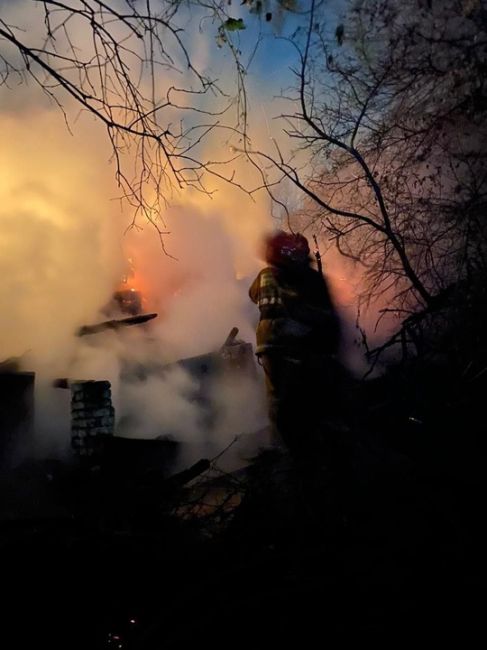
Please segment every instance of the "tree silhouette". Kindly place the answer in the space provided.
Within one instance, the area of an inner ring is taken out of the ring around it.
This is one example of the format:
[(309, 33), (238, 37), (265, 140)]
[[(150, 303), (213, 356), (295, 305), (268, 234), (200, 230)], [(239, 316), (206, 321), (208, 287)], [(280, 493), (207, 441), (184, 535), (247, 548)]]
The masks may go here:
[(487, 68), (487, 15), (480, 2), (447, 1), (440, 3), (410, 0), (404, 3), (375, 0), (359, 0), (350, 4), (345, 21), (332, 32), (312, 3), (307, 29), (295, 34), (293, 40), (299, 55), (295, 88), (285, 93), (291, 110), (280, 116), (293, 150), (287, 157), (277, 142), (273, 151), (256, 151), (249, 145), (245, 152), (258, 168), (271, 196), (279, 202), (278, 188), (283, 179), (295, 186), (303, 194), (303, 218), (322, 232), (342, 253), (364, 267), (367, 284), (361, 304), (381, 297), (389, 303), (381, 314), (395, 314), (402, 323), (385, 348), (399, 341), (418, 345), (440, 313), (448, 320), (453, 297), (462, 300), (481, 283), (487, 269), (485, 211), (487, 191), (486, 128), (487, 92), (485, 72)]
[[(105, 126), (116, 164), (116, 176), (123, 196), (134, 208), (134, 222), (141, 213), (154, 223), (162, 236), (165, 232), (156, 224), (162, 205), (175, 190), (190, 187), (209, 194), (208, 178), (212, 176), (236, 182), (231, 176), (225, 176), (224, 166), (202, 157), (201, 145), (215, 128), (245, 128), (246, 115), (243, 70), (233, 38), (246, 25), (233, 23), (226, 2), (215, 1), (187, 3), (168, 0), (43, 0), (39, 2), (27, 0), (19, 14), (17, 4), (5, 5), (0, 14), (0, 86), (14, 88), (19, 83), (34, 83), (62, 110), (69, 128), (69, 108), (76, 107), (91, 114)], [(192, 48), (196, 35), (201, 38), (225, 37), (225, 44), (234, 57), (234, 78), (223, 89), (198, 60)], [(193, 21), (191, 30), (180, 27), (196, 11), (200, 26), (210, 24), (207, 32), (198, 35), (198, 23)]]

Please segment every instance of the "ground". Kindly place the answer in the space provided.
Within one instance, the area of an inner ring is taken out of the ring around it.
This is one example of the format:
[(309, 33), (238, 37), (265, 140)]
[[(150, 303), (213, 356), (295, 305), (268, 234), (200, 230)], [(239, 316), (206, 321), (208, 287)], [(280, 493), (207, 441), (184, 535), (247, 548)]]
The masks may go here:
[(117, 476), (96, 465), (46, 461), (27, 464), (3, 474), (0, 531), (3, 561), (3, 644), (10, 649), (36, 647), (100, 650), (104, 648), (141, 649), (188, 647), (193, 645), (271, 647), (286, 643), (309, 648), (317, 643), (386, 642), (392, 648), (405, 641), (438, 643), (458, 637), (465, 646), (469, 638), (484, 637), (483, 618), (487, 581), (484, 525), (486, 447), (475, 406), (484, 389), (470, 384), (464, 395), (455, 387), (456, 403), (443, 385), (424, 376), (425, 386), (411, 385), (411, 373), (395, 370), (388, 377), (348, 388), (354, 406), (341, 419), (323, 420), (321, 450), (296, 460), (285, 449), (264, 449), (247, 467), (229, 475), (203, 463), (190, 473), (173, 478), (155, 473)]

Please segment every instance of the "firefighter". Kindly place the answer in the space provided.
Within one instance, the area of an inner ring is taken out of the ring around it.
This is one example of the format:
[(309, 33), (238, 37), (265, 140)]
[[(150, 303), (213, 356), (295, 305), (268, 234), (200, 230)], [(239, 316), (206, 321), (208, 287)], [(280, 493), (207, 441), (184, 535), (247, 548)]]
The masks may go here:
[(265, 374), (269, 413), (273, 437), (276, 442), (283, 441), (290, 450), (297, 452), (310, 449), (320, 433), (320, 422), (324, 414), (331, 412), (336, 400), (333, 377), (334, 360), (339, 344), (339, 322), (333, 305), (325, 278), (311, 266), (310, 250), (307, 239), (301, 234), (288, 233), (280, 230), (267, 237), (263, 254), (268, 265), (257, 276), (249, 290), (250, 299), (259, 306), (260, 318), (256, 333), (256, 354)]

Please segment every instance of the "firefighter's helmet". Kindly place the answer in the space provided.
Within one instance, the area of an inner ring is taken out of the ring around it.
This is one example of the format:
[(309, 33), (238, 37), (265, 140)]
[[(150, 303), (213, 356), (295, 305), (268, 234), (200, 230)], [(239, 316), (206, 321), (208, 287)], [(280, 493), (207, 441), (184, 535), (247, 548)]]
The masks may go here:
[(310, 254), (310, 249), (306, 237), (299, 233), (288, 233), (282, 230), (279, 230), (269, 235), (266, 241), (265, 254), (265, 258), (268, 263), (274, 265), (279, 266), (300, 265), (308, 263)]

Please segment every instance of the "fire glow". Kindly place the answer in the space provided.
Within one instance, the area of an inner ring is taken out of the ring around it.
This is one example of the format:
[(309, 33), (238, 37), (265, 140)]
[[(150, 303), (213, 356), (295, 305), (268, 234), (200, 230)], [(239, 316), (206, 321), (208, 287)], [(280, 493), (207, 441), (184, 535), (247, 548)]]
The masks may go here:
[[(17, 357), (23, 369), (36, 371), (39, 437), (66, 441), (69, 420), (50, 387), (55, 377), (110, 380), (119, 416), (120, 372), (127, 360), (147, 363), (157, 359), (164, 363), (218, 349), (234, 325), (238, 327), (243, 340), (253, 342), (258, 314), (246, 295), (251, 281), (263, 263), (258, 257), (262, 235), (272, 227), (270, 206), (265, 193), (250, 198), (239, 189), (220, 182), (211, 198), (191, 190), (177, 196), (163, 217), (171, 234), (165, 238), (166, 254), (152, 225), (139, 223), (139, 228), (127, 229), (132, 217), (127, 205), (113, 199), (118, 196), (113, 166), (107, 164), (111, 152), (97, 125), (81, 115), (71, 136), (57, 109), (33, 107), (0, 116), (3, 139), (0, 161), (3, 172), (0, 178), (1, 219), (0, 242), (0, 308), (5, 317), (1, 320), (2, 359)], [(194, 407), (185, 398), (191, 380), (176, 374), (167, 382), (159, 381), (124, 393), (124, 404), (139, 410), (151, 425), (149, 432), (142, 426), (135, 435), (154, 435), (166, 423), (179, 423), (181, 436), (188, 417), (187, 437), (198, 436)], [(85, 341), (74, 336), (80, 327), (108, 319), (104, 310), (118, 290), (141, 296), (140, 310), (159, 313), (147, 329), (128, 328), (121, 335), (110, 332)], [(255, 420), (261, 417), (264, 395), (261, 385), (248, 385), (228, 409), (226, 436), (233, 435), (231, 419), (241, 419), (239, 425), (252, 430), (256, 423), (244, 421), (248, 403), (255, 402)], [(338, 257), (327, 255), (324, 262), (338, 305), (351, 305), (356, 290)], [(240, 181), (251, 184), (251, 168), (241, 160)], [(223, 148), (217, 135), (206, 147)], [(25, 88), (19, 91), (19, 103), (23, 105), (28, 96)], [(345, 276), (345, 281), (336, 282), (333, 278)]]
[[(125, 416), (119, 398), (122, 390), (124, 407), (144, 414), (134, 436), (157, 435), (175, 425), (187, 441), (199, 436), (197, 407), (186, 398), (192, 381), (181, 372), (141, 385), (122, 385), (121, 370), (127, 363), (164, 363), (218, 349), (234, 325), (239, 327), (243, 339), (253, 341), (255, 316), (247, 298), (246, 278), (258, 268), (254, 247), (266, 223), (264, 205), (250, 213), (242, 199), (235, 201), (230, 189), (208, 204), (189, 195), (165, 215), (173, 231), (166, 242), (169, 255), (164, 254), (155, 230), (150, 226), (125, 233), (129, 216), (113, 198), (117, 193), (110, 166), (104, 164), (110, 153), (92, 131), (93, 125), (80, 123), (73, 137), (66, 130), (56, 111), (31, 110), (28, 129), (22, 118), (1, 116), (1, 128), (5, 135), (0, 160), (7, 173), (2, 175), (1, 193), (0, 272), (3, 279), (0, 291), (0, 307), (5, 317), (1, 320), (2, 359), (17, 358), (21, 369), (36, 372), (36, 436), (42, 452), (69, 445), (69, 405), (60, 402), (62, 391), (51, 387), (56, 378), (110, 380), (118, 417)], [(146, 328), (128, 328), (120, 333), (111, 331), (89, 337), (75, 337), (81, 327), (113, 318), (103, 312), (117, 290), (141, 295), (141, 311), (158, 311), (159, 317)], [(226, 425), (213, 433), (225, 445), (239, 426), (254, 430), (255, 423), (245, 422), (243, 405), (227, 390), (227, 403), (220, 406)], [(254, 419), (261, 417), (261, 386), (249, 384), (242, 393), (242, 398), (256, 403)], [(228, 205), (233, 204), (232, 220), (228, 217)], [(238, 271), (244, 279), (236, 281)], [(230, 424), (233, 417), (241, 421)]]

